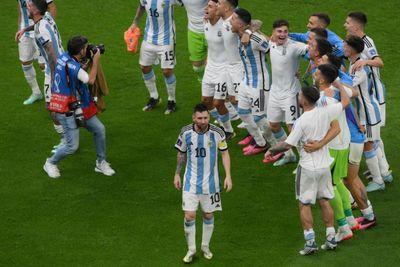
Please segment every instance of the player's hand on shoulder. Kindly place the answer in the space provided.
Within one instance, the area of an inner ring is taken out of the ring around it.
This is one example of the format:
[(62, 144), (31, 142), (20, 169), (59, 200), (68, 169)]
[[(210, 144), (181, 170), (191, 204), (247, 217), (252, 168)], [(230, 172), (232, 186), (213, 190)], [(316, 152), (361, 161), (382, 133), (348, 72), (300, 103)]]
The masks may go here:
[(232, 187), (233, 186), (231, 177), (226, 177), (224, 181), (224, 188), (226, 191), (227, 192), (231, 191)]
[(175, 174), (174, 179), (174, 185), (177, 190), (180, 190), (181, 188), (181, 179), (179, 174)]
[(353, 66), (353, 71), (357, 71), (362, 69), (366, 64), (365, 60), (359, 59), (361, 60), (356, 61)]

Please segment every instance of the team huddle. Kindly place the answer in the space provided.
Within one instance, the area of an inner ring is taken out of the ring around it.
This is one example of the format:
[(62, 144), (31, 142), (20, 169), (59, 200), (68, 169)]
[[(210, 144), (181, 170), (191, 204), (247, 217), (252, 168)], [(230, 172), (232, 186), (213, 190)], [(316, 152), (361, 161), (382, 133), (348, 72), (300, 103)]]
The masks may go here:
[[(226, 142), (236, 136), (231, 121), (239, 118), (242, 122), (239, 126), (247, 130), (248, 135), (237, 144), (244, 146), (243, 154), (247, 156), (266, 152), (262, 163), (280, 166), (297, 161), (296, 148), (300, 157), (296, 170), (296, 196), (299, 201), (300, 215), (306, 243), (300, 254), (305, 256), (318, 250), (313, 229), (311, 205), (319, 202), (326, 227), (326, 239), (321, 248), (325, 250), (334, 250), (338, 243), (351, 238), (355, 230), (366, 229), (376, 225), (376, 217), (366, 193), (384, 189), (393, 179), (384, 152), (380, 131), (385, 124), (385, 94), (379, 71), (383, 63), (371, 38), (363, 32), (368, 18), (361, 12), (349, 13), (344, 25), (348, 34), (344, 40), (328, 29), (331, 20), (328, 15), (321, 13), (312, 14), (307, 25), (308, 31), (304, 33), (289, 33), (289, 22), (280, 18), (272, 24), (272, 33), (269, 37), (261, 31), (262, 22), (251, 19), (251, 14), (247, 10), (238, 7), (238, 0), (170, 1), (169, 6), (160, 1), (142, 1), (131, 28), (134, 29), (143, 13), (147, 12), (145, 35), (140, 54), (140, 63), (146, 86), (150, 93), (150, 100), (142, 110), (149, 111), (160, 103), (151, 66), (159, 57), (169, 95), (166, 114), (174, 112), (176, 107), (175, 94), (171, 87), (177, 80), (171, 73), (174, 66), (173, 48), (166, 35), (174, 28), (172, 15), (173, 5), (185, 5), (188, 17), (188, 46), (193, 67), (201, 84), (201, 104), (196, 105), (192, 116), (193, 122), (182, 129), (175, 146), (178, 151), (178, 161), (174, 182), (176, 189), (183, 189), (182, 207), (185, 215), (184, 226), (189, 251), (182, 260), (187, 263), (191, 262), (196, 254), (195, 229), (196, 211), (200, 203), (203, 214), (203, 228), (201, 249), (206, 260), (213, 258), (209, 245), (214, 226), (213, 212), (221, 209), (218, 170), (217, 150), (221, 151), (226, 177), (223, 183), (228, 192), (232, 187), (229, 157)], [(363, 153), (368, 167), (366, 174), (371, 180), (365, 188), (358, 174)], [(307, 59), (309, 65), (304, 75), (299, 74), (299, 62)], [(356, 203), (362, 212), (363, 217), (355, 218), (352, 211), (352, 202)], [(187, 159), (185, 173), (182, 185), (180, 176), (181, 168)], [(209, 113), (223, 130), (209, 123)], [(271, 72), (270, 76), (267, 64), (268, 53)], [(286, 124), (288, 133), (282, 128), (282, 123)], [(334, 219), (338, 226), (337, 232), (334, 226)], [(167, 59), (171, 60), (169, 66), (165, 63)], [(301, 77), (305, 86), (301, 86)]]
[[(210, 242), (214, 228), (214, 212), (222, 210), (220, 180), (218, 169), (218, 152), (221, 153), (225, 176), (223, 186), (228, 193), (232, 188), (228, 144), (236, 135), (231, 121), (241, 119), (240, 127), (248, 133), (237, 144), (243, 146), (243, 156), (265, 153), (262, 163), (280, 167), (289, 163), (296, 163), (296, 197), (299, 202), (300, 218), (304, 232), (305, 246), (298, 252), (302, 255), (312, 254), (319, 249), (313, 228), (312, 205), (318, 201), (326, 229), (326, 237), (320, 249), (334, 250), (338, 243), (353, 238), (353, 231), (367, 229), (376, 225), (376, 217), (367, 193), (385, 189), (385, 184), (393, 181), (380, 132), (385, 125), (386, 108), (385, 87), (379, 76), (383, 62), (373, 41), (364, 31), (368, 16), (361, 12), (350, 12), (343, 23), (348, 35), (343, 39), (328, 29), (330, 17), (322, 12), (310, 15), (306, 33), (291, 33), (288, 20), (278, 19), (273, 22), (271, 35), (264, 33), (261, 21), (252, 19), (250, 12), (238, 6), (238, 0), (141, 0), (129, 30), (135, 31), (143, 14), (147, 15), (139, 62), (145, 85), (149, 92), (149, 99), (142, 111), (152, 111), (160, 102), (153, 65), (160, 64), (168, 94), (165, 115), (176, 112), (175, 43), (174, 5), (185, 7), (188, 19), (188, 47), (193, 68), (201, 85), (201, 104), (195, 105), (192, 116), (193, 123), (182, 128), (175, 145), (178, 152), (174, 184), (177, 189), (182, 191), (182, 208), (184, 212), (184, 228), (188, 249), (183, 261), (190, 264), (196, 254), (196, 214), (199, 204), (203, 212), (203, 221), (201, 249), (205, 259), (211, 259)], [(45, 97), (49, 104), (49, 110), (57, 114), (53, 125), (62, 138), (60, 146), (55, 146), (54, 155), (46, 161), (44, 168), (49, 176), (55, 178), (60, 176), (56, 163), (77, 149), (77, 132), (69, 130), (71, 110), (58, 110), (55, 100), (59, 93), (57, 77), (61, 77), (72, 57), (79, 60), (88, 39), (71, 39), (68, 45), (68, 53), (64, 53), (52, 10), (53, 1), (33, 0), (38, 19), (29, 24), (27, 0), (19, 0), (21, 24), (18, 34), (21, 62), (26, 79), (33, 93), (23, 104), (28, 105), (42, 98), (32, 64), (38, 46), (46, 66)], [(104, 127), (93, 112), (86, 120), (88, 130), (101, 137), (96, 143), (97, 152), (96, 171), (109, 175), (116, 173), (105, 160), (105, 140)], [(93, 65), (89, 76), (79, 76), (80, 64), (74, 61), (77, 79), (90, 84), (96, 74), (98, 52), (93, 57)], [(363, 154), (368, 168), (364, 174), (370, 181), (366, 187), (360, 178), (359, 171)], [(299, 66), (303, 59), (309, 63), (305, 74), (300, 73)], [(362, 217), (354, 218), (352, 204), (360, 209)], [(180, 173), (186, 162), (185, 173), (182, 182)], [(95, 104), (88, 97), (88, 109)], [(210, 115), (219, 125), (210, 124)], [(26, 30), (33, 25), (35, 32)]]

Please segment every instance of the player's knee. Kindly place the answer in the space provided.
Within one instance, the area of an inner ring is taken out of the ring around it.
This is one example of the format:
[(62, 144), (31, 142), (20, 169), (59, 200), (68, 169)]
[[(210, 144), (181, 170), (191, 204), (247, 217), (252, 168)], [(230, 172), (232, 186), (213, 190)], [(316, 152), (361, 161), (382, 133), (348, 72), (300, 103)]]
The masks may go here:
[(195, 220), (196, 216), (196, 213), (194, 212), (185, 212), (185, 213), (184, 217), (186, 221), (191, 221)]
[(210, 110), (214, 108), (213, 101), (213, 99), (209, 97), (202, 97), (202, 102), (205, 106), (206, 104), (207, 109)]
[(45, 69), (45, 65), (46, 64), (42, 63), (40, 64), (39, 65), (40, 68), (43, 72)]
[(269, 124), (272, 131), (272, 132), (276, 133), (280, 131), (281, 125), (280, 127), (280, 123), (272, 123), (270, 122)]
[(33, 63), (33, 61), (21, 61), (21, 64), (24, 65), (29, 65)]
[(152, 70), (152, 66), (144, 66), (140, 65), (140, 70), (141, 68), (142, 73), (146, 74), (151, 72)]
[(172, 75), (173, 73), (173, 69), (162, 69), (162, 74), (163, 72), (164, 77), (168, 77)]
[(203, 213), (203, 219), (208, 220), (214, 219), (213, 218), (213, 213)]
[(218, 110), (223, 109), (225, 108), (226, 110), (225, 103), (224, 105), (224, 100), (222, 100), (214, 99), (213, 102), (214, 105)]

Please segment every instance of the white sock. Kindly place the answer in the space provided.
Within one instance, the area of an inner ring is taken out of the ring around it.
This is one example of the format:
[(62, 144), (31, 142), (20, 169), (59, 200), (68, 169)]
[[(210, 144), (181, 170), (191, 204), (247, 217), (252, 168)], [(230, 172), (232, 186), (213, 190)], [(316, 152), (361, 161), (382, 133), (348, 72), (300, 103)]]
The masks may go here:
[[(376, 154), (377, 155), (380, 172), (382, 177), (388, 176), (390, 174), (389, 169), (389, 165), (387, 161), (379, 144), (375, 143), (374, 146), (375, 146)], [(380, 141), (379, 143), (384, 143)]]
[(373, 181), (379, 184), (380, 184), (384, 183), (380, 172), (378, 159), (376, 153), (377, 152), (373, 149), (369, 151), (365, 151), (364, 153), (366, 160), (367, 165), (369, 170), (370, 170)]
[(154, 71), (153, 73), (153, 70), (146, 74), (143, 74), (143, 77), (145, 85), (149, 92), (151, 98), (158, 99), (159, 97), (156, 85), (156, 81)]
[(35, 68), (34, 68), (32, 63), (28, 65), (22, 65), (23, 72), (27, 82), (31, 88), (33, 94), (41, 94), (40, 91), (38, 83), (36, 79), (36, 73)]
[(362, 210), (361, 211), (364, 218), (369, 220), (373, 220), (374, 218), (374, 214), (372, 206), (368, 206), (366, 209)]
[(195, 243), (196, 235), (196, 231), (195, 220), (189, 221), (188, 222), (185, 218), (184, 223), (184, 230), (188, 246), (188, 249), (193, 252), (197, 251), (196, 250), (196, 241)]
[(225, 103), (224, 103), (226, 108), (228, 109), (230, 117), (231, 118), (237, 115), (238, 115), (237, 112), (236, 108), (233, 106), (231, 102), (227, 101), (225, 101)]
[(214, 109), (209, 110), (210, 115), (216, 120), (220, 122), (220, 116), (216, 108), (212, 108)]
[(227, 113), (223, 115), (219, 114), (219, 118), (221, 122), (225, 132), (229, 132), (232, 133), (233, 131), (233, 129), (231, 124), (230, 115), (228, 111)]
[(166, 84), (168, 95), (168, 100), (171, 101), (176, 101), (175, 93), (176, 89), (176, 78), (174, 74), (172, 74), (172, 75), (168, 77), (164, 77), (165, 82)]
[(351, 231), (349, 224), (345, 223), (347, 224), (345, 224), (341, 226), (339, 226), (339, 231), (342, 232), (347, 232)]
[(330, 240), (334, 237), (335, 237), (335, 229), (332, 225), (332, 227), (327, 227), (326, 230), (326, 237), (329, 241)]
[(269, 124), (265, 116), (261, 117), (263, 118), (257, 118), (256, 116), (256, 123), (259, 128), (262, 132), (264, 139), (271, 145), (277, 144), (276, 143), (276, 141), (269, 126)]
[(59, 125), (53, 124), (55, 130), (60, 137), (62, 143), (66, 143), (64, 141), (64, 130), (62, 125)]
[(305, 230), (303, 231), (305, 240), (307, 241), (305, 242), (309, 245), (313, 244), (315, 241), (315, 233), (312, 228), (308, 230)]
[(255, 122), (252, 114), (250, 113), (245, 113), (239, 111), (239, 115), (242, 120), (246, 125), (246, 128), (250, 135), (253, 136), (254, 140), (255, 140), (257, 145), (260, 146), (265, 146), (266, 142), (263, 136), (261, 131)]
[(202, 242), (202, 248), (204, 247), (209, 248), (209, 244), (213, 233), (214, 227), (214, 217), (210, 219), (207, 219), (203, 218), (203, 223)]

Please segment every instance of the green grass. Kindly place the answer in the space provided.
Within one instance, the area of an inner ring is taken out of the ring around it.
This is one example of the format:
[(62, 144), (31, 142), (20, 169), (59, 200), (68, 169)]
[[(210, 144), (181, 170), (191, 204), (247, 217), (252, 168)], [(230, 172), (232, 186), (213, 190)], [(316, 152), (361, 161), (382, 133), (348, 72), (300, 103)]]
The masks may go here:
[[(138, 1), (56, 1), (58, 9), (57, 23), (65, 45), (70, 36), (83, 33), (93, 42), (106, 44), (106, 54), (101, 58), (111, 91), (107, 99), (107, 111), (100, 116), (107, 129), (107, 157), (118, 173), (113, 177), (105, 177), (94, 172), (95, 153), (92, 138), (87, 131), (81, 130), (81, 146), (78, 152), (60, 163), (62, 178), (55, 180), (49, 179), (42, 170), (42, 166), (52, 147), (58, 140), (42, 102), (26, 108), (21, 103), (30, 94), (19, 64), (17, 47), (13, 40), (16, 29), (17, 11), (15, 1), (3, 2), (1, 20), (2, 29), (0, 56), (1, 87), (0, 92), (2, 111), (0, 115), (0, 201), (0, 266), (179, 266), (186, 251), (181, 206), (181, 194), (172, 187), (176, 153), (173, 146), (181, 127), (190, 122), (192, 106), (200, 100), (200, 89), (188, 59), (186, 40), (186, 14), (182, 8), (176, 8), (177, 34), (177, 86), (178, 112), (169, 116), (163, 115), (164, 106), (146, 114), (140, 110), (148, 98), (138, 66), (138, 55), (127, 54), (122, 34), (131, 23)], [(230, 145), (234, 191), (222, 194), (224, 211), (216, 215), (216, 226), (211, 246), (215, 256), (211, 263), (216, 266), (377, 266), (396, 266), (400, 259), (398, 251), (400, 244), (397, 202), (400, 196), (397, 179), (399, 171), (396, 154), (400, 141), (397, 132), (400, 78), (397, 74), (398, 55), (396, 46), (400, 41), (395, 0), (377, 2), (373, 1), (267, 1), (241, 1), (241, 6), (250, 9), (254, 17), (264, 21), (264, 31), (268, 33), (273, 20), (280, 17), (289, 19), (292, 31), (304, 31), (309, 14), (318, 11), (328, 12), (332, 19), (331, 29), (344, 37), (343, 23), (348, 10), (364, 10), (369, 18), (367, 32), (374, 40), (385, 63), (382, 75), (388, 90), (387, 126), (382, 133), (386, 146), (386, 151), (396, 180), (386, 191), (370, 194), (380, 225), (366, 232), (357, 232), (353, 240), (347, 241), (332, 253), (321, 252), (311, 257), (299, 257), (297, 251), (304, 244), (294, 193), (293, 165), (279, 169), (261, 164), (261, 156), (243, 157), (234, 141)], [(319, 243), (323, 241), (324, 231), (317, 208), (315, 213), (315, 227)], [(156, 72), (161, 96), (166, 101), (166, 92), (159, 68)], [(201, 266), (211, 264), (200, 258), (192, 265)], [(201, 238), (201, 218), (198, 222), (198, 244)], [(238, 139), (245, 133), (240, 130)]]

